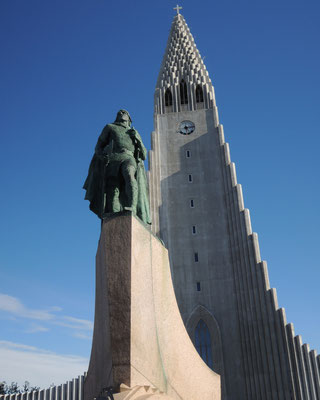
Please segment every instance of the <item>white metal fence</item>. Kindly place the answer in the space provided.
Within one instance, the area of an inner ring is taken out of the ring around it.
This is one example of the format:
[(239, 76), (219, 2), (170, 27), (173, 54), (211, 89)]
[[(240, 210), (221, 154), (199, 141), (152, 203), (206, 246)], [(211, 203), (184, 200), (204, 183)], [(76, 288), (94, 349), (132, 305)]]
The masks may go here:
[(86, 374), (85, 374), (63, 384), (57, 386), (53, 386), (49, 388), (30, 392), (18, 393), (12, 394), (0, 395), (0, 400), (83, 400), (83, 391), (84, 381)]

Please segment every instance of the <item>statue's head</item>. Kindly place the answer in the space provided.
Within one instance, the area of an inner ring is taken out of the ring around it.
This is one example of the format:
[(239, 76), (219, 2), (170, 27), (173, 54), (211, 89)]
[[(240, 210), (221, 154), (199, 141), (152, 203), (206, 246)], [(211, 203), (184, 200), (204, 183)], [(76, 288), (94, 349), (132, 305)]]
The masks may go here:
[(122, 109), (118, 111), (116, 119), (115, 123), (116, 122), (120, 122), (125, 123), (129, 126), (131, 126), (132, 121), (129, 113), (128, 112), (128, 111)]

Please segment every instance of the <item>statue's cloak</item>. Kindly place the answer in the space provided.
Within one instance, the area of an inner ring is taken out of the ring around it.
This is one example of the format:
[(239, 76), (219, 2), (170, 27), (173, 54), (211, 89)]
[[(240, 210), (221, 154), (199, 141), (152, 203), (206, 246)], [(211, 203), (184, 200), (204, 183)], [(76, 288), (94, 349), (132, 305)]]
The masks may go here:
[(98, 217), (102, 219), (103, 210), (104, 206), (104, 190), (103, 186), (104, 178), (105, 162), (99, 158), (95, 153), (89, 167), (88, 175), (83, 186), (86, 191), (85, 200), (89, 200), (90, 204), (89, 207), (91, 211), (95, 213)]
[(139, 159), (137, 163), (136, 180), (137, 180), (138, 190), (137, 214), (137, 215), (144, 223), (151, 224), (150, 212), (149, 203), (149, 195), (147, 178), (143, 160)]
[[(85, 199), (90, 201), (89, 209), (93, 212), (101, 219), (103, 219), (104, 208), (106, 200), (105, 195), (106, 189), (104, 185), (108, 179), (106, 175), (105, 160), (101, 159), (98, 155), (94, 154), (89, 167), (88, 175), (83, 187), (86, 191)], [(143, 160), (139, 159), (136, 160), (137, 166), (135, 177), (137, 182), (138, 188), (137, 215), (144, 223), (151, 224), (149, 208), (148, 187), (145, 168)], [(119, 171), (120, 164), (115, 168)], [(108, 165), (107, 170), (110, 169), (110, 165)]]

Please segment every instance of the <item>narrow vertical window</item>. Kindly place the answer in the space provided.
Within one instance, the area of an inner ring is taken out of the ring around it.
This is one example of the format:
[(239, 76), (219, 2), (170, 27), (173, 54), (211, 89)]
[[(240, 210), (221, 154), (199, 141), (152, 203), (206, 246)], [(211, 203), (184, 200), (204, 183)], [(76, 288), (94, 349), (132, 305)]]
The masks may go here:
[(195, 252), (194, 255), (194, 261), (197, 262), (199, 261), (199, 257), (198, 252)]
[(196, 103), (202, 103), (204, 101), (203, 96), (203, 90), (201, 86), (199, 85), (197, 85), (196, 90)]
[(194, 201), (192, 198), (190, 201), (190, 207), (193, 208), (194, 206)]
[(170, 88), (166, 89), (165, 94), (165, 106), (172, 106), (172, 94), (170, 89), (168, 89)]
[(196, 226), (192, 226), (192, 234), (196, 234)]
[(180, 98), (181, 104), (188, 104), (188, 100), (187, 85), (185, 81), (183, 79), (180, 83)]
[(198, 281), (196, 285), (197, 287), (197, 291), (201, 291), (200, 281), (199, 283)]
[(190, 150), (187, 150), (186, 153), (186, 157), (189, 158), (190, 158), (191, 154)]
[(195, 329), (195, 346), (199, 354), (205, 363), (211, 368), (213, 368), (212, 351), (211, 338), (210, 333), (208, 327), (205, 322), (201, 319), (200, 320)]
[(191, 183), (193, 181), (191, 173), (190, 175), (189, 173), (188, 178), (189, 183)]

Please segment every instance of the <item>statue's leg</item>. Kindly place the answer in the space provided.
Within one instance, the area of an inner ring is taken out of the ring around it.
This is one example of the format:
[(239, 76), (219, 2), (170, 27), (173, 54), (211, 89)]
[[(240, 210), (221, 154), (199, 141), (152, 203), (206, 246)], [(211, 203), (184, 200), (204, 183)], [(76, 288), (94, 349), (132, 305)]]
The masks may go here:
[(121, 172), (125, 182), (126, 203), (125, 206), (131, 208), (134, 213), (136, 213), (137, 208), (138, 194), (138, 187), (137, 182), (135, 176), (136, 170), (136, 166), (130, 159), (130, 161), (122, 163), (121, 168)]
[(119, 198), (120, 192), (118, 185), (114, 184), (110, 185), (108, 185), (106, 191), (106, 201), (107, 207), (106, 212), (119, 212), (121, 211), (121, 207)]

